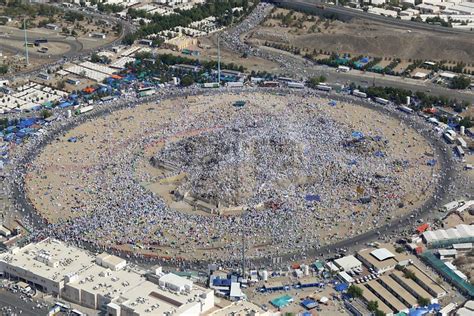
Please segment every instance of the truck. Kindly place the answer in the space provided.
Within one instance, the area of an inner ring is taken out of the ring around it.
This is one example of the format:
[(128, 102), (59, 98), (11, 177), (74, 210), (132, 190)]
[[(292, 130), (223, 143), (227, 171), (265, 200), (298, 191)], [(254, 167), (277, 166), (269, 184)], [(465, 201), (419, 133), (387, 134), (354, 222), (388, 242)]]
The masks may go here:
[(467, 143), (462, 137), (458, 137), (457, 140), (459, 145), (463, 148), (467, 148)]
[(328, 92), (332, 90), (333, 89), (329, 86), (324, 84), (318, 84), (320, 85), (316, 85), (316, 89), (323, 91), (327, 91)]
[(154, 88), (150, 87), (145, 87), (147, 88), (142, 88), (138, 90), (139, 96), (142, 97), (150, 96), (155, 94), (156, 92), (156, 90)]
[(359, 89), (356, 89), (352, 91), (352, 95), (363, 98), (367, 98), (367, 94), (358, 90)]
[(461, 146), (459, 146), (459, 145), (455, 147), (455, 150), (459, 157), (463, 157), (465, 154), (465, 153)]
[(263, 87), (279, 87), (279, 82), (275, 81), (265, 81), (260, 85)]
[(399, 110), (408, 114), (412, 114), (414, 113), (413, 109), (410, 108), (406, 106), (401, 105), (403, 106), (399, 106), (398, 108)]
[(443, 136), (447, 142), (447, 143), (452, 144), (454, 143), (454, 138), (448, 133), (444, 133)]
[(339, 72), (349, 72), (350, 70), (350, 68), (349, 67), (340, 65), (340, 67), (339, 65), (336, 71)]
[(209, 82), (207, 83), (203, 83), (202, 86), (204, 88), (219, 88), (220, 86), (218, 82)]
[(45, 38), (39, 38), (41, 39), (37, 39), (34, 41), (34, 45), (37, 46), (38, 46), (43, 43), (48, 43), (48, 40)]
[(300, 89), (304, 89), (305, 86), (304, 83), (296, 82), (288, 82), (287, 84), (288, 88)]
[(376, 102), (383, 105), (386, 105), (390, 102), (387, 100), (379, 97), (375, 97), (375, 102)]
[(244, 86), (243, 82), (227, 82), (226, 85), (226, 87), (231, 88), (242, 88)]
[(465, 203), (465, 201), (463, 200), (460, 200), (456, 201), (450, 202), (442, 206), (440, 211), (445, 212), (449, 212), (454, 210), (464, 205)]
[(93, 110), (94, 106), (90, 105), (88, 106), (86, 106), (77, 110), (76, 110), (75, 114), (78, 115), (86, 113), (92, 110)]

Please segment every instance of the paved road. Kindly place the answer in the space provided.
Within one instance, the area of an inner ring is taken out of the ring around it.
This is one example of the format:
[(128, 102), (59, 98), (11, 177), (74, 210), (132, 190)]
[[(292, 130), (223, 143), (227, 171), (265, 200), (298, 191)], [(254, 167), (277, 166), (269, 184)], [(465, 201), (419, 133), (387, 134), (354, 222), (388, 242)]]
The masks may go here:
[[(430, 128), (420, 119), (410, 120), (411, 125), (430, 141), (438, 153), (438, 163), (442, 166), (443, 171), (434, 196), (428, 200), (419, 208), (411, 213), (387, 223), (381, 223), (379, 227), (363, 234), (319, 248), (308, 248), (306, 252), (288, 253), (279, 256), (283, 263), (307, 257), (320, 257), (335, 253), (340, 248), (353, 248), (373, 240), (390, 235), (413, 226), (418, 218), (426, 218), (429, 214), (438, 209), (444, 203), (458, 197), (451, 194), (449, 188), (455, 177), (456, 169), (452, 159), (452, 153), (445, 150), (445, 146), (441, 139), (432, 133)], [(30, 151), (28, 156), (24, 157), (16, 163), (22, 166), (28, 165), (45, 146), (58, 135), (75, 127), (85, 120), (105, 116), (114, 111), (130, 106), (130, 104), (119, 102), (110, 106), (102, 108), (64, 124), (50, 133)], [(23, 181), (18, 181), (13, 187), (13, 195), (17, 203), (32, 220), (32, 224), (40, 229), (44, 227), (44, 221), (37, 213), (23, 190)], [(367, 101), (360, 100), (360, 105), (371, 108), (402, 120), (407, 120), (407, 116), (400, 112), (389, 111), (383, 107)], [(249, 266), (259, 267), (272, 265), (272, 256), (249, 260)], [(205, 268), (208, 262), (179, 262), (182, 267)], [(338, 101), (352, 100), (346, 95), (331, 93), (329, 97)], [(84, 244), (80, 246), (96, 252), (106, 249), (95, 249), (92, 245)], [(137, 100), (138, 103), (151, 102), (160, 98), (158, 97)], [(226, 266), (238, 267), (241, 262), (225, 262)], [(201, 89), (198, 93), (223, 93), (219, 89), (211, 92)], [(142, 258), (133, 258), (138, 262), (148, 262)], [(287, 90), (278, 89), (284, 93), (298, 93)], [(125, 256), (121, 253), (113, 252), (118, 255)]]
[[(51, 63), (46, 64), (13, 74), (9, 74), (4, 78), (12, 80), (16, 77), (29, 76), (33, 75), (41, 70), (42, 71), (52, 66), (64, 63), (70, 61), (82, 58), (89, 55), (94, 51), (108, 49), (121, 43), (122, 39), (127, 35), (135, 31), (135, 27), (128, 21), (122, 20), (109, 15), (104, 15), (87, 11), (81, 11), (76, 8), (64, 8), (59, 5), (55, 5), (62, 10), (73, 11), (88, 16), (105, 20), (113, 24), (117, 23), (122, 25), (122, 30), (117, 39), (112, 42), (105, 44), (95, 48), (88, 49), (84, 49), (82, 44), (76, 39), (75, 41), (64, 39), (64, 40), (53, 37), (44, 36), (50, 41), (55, 42), (65, 43), (71, 46), (71, 49), (66, 53), (58, 55), (52, 55), (52, 59)], [(1, 37), (0, 36), (0, 47), (5, 47), (7, 51), (12, 51), (19, 52), (20, 49), (1, 43)], [(35, 52), (33, 48), (30, 51), (35, 58), (44, 56)], [(19, 36), (9, 37), (9, 39), (17, 39), (22, 41), (25, 39)], [(58, 56), (65, 57), (58, 60)]]
[[(0, 289), (0, 315), (10, 316), (15, 314), (25, 316), (42, 316), (47, 315), (48, 309), (36, 307), (37, 303), (33, 302), (25, 301), (20, 298), (20, 294), (15, 294), (8, 291), (4, 289)], [(2, 312), (2, 308), (10, 308), (12, 312), (3, 311)]]
[[(57, 54), (45, 53), (41, 53), (37, 52), (38, 47), (30, 47), (28, 50), (28, 54), (37, 58), (48, 59), (52, 57), (60, 57), (64, 56), (69, 57), (73, 57), (79, 53), (83, 51), (83, 44), (76, 39), (60, 38), (57, 36), (50, 36), (46, 35), (41, 37), (48, 39), (48, 43), (58, 43), (65, 44), (69, 46), (69, 50), (63, 53)], [(19, 53), (23, 54), (24, 50), (8, 44), (1, 42), (0, 47), (5, 48), (15, 53)], [(10, 41), (16, 41), (24, 43), (24, 37), (20, 36), (0, 36), (0, 40), (4, 38)], [(34, 36), (29, 40), (30, 42), (39, 37), (40, 36)]]
[(274, 4), (307, 11), (312, 12), (321, 12), (329, 14), (336, 14), (343, 18), (359, 18), (372, 21), (374, 22), (386, 24), (413, 30), (413, 29), (438, 33), (449, 34), (473, 34), (472, 31), (460, 29), (444, 27), (437, 25), (432, 25), (425, 23), (411, 21), (407, 21), (364, 12), (362, 11), (344, 7), (324, 4), (324, 9), (321, 9), (321, 1), (317, 0), (269, 0), (268, 2), (274, 3)]

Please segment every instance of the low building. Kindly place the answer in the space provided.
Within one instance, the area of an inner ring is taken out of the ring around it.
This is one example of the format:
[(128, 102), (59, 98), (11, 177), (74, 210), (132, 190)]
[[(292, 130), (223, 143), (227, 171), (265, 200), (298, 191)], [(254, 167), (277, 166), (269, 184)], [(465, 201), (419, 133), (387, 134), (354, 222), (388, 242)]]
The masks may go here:
[(374, 269), (375, 272), (379, 273), (383, 273), (390, 270), (394, 269), (398, 263), (396, 259), (394, 254), (385, 248), (374, 249), (376, 250), (368, 249), (363, 249), (357, 253), (357, 257), (368, 267)]
[(415, 7), (423, 14), (436, 14), (440, 12), (440, 7), (432, 5), (422, 3), (420, 4)]
[(180, 51), (189, 47), (197, 45), (198, 41), (196, 38), (185, 36), (178, 36), (165, 41), (163, 44), (163, 47), (166, 48), (173, 50)]
[(172, 274), (162, 274), (160, 270), (156, 270), (157, 275), (153, 278), (149, 277), (149, 272), (132, 266), (126, 266), (126, 261), (118, 257), (104, 253), (96, 256), (77, 248), (52, 239), (46, 239), (41, 242), (30, 244), (22, 248), (16, 248), (7, 253), (0, 255), (0, 271), (3, 276), (29, 283), (39, 290), (92, 309), (106, 309), (108, 315), (117, 316), (166, 315), (164, 314), (193, 315), (198, 316), (214, 308), (214, 291), (194, 285), (192, 281)]
[(445, 229), (424, 232), (422, 235), (423, 240), (429, 248), (445, 247), (449, 246), (453, 244), (466, 243), (470, 243), (474, 242), (474, 225), (459, 224), (454, 228)]
[(340, 269), (344, 271), (349, 271), (362, 268), (362, 262), (358, 260), (355, 256), (351, 255), (334, 260), (334, 264)]

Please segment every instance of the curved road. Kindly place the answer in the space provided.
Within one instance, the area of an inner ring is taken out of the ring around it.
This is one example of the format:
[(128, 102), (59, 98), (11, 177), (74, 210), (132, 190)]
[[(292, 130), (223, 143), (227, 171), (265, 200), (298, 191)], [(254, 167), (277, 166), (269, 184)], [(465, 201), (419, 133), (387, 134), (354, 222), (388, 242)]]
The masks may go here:
[[(45, 54), (37, 53), (34, 48), (29, 50), (29, 54), (34, 56), (36, 58), (49, 59), (49, 55), (53, 57), (51, 63), (44, 64), (24, 71), (13, 74), (9, 74), (3, 77), (10, 79), (17, 77), (36, 73), (39, 69), (43, 70), (60, 62), (63, 61), (81, 58), (90, 54), (91, 52), (110, 48), (119, 44), (125, 36), (135, 31), (135, 29), (133, 25), (127, 21), (108, 15), (104, 15), (87, 11), (83, 12), (73, 8), (64, 8), (56, 6), (63, 10), (67, 10), (77, 12), (91, 17), (103, 19), (113, 24), (118, 24), (122, 25), (122, 30), (118, 38), (112, 42), (90, 49), (84, 49), (83, 44), (76, 39), (75, 40), (44, 36), (49, 42), (63, 43), (68, 45), (72, 48), (67, 52), (63, 54)], [(22, 50), (15, 47), (1, 43), (0, 43), (0, 47), (4, 47), (7, 51), (18, 52)], [(25, 37), (20, 36), (8, 36), (7, 39), (17, 40), (23, 42)], [(28, 36), (28, 38), (36, 38), (36, 36)], [(3, 36), (0, 35), (0, 41)], [(58, 59), (58, 57), (63, 57), (62, 59)]]
[[(301, 259), (305, 257), (320, 257), (335, 253), (339, 248), (351, 248), (390, 234), (409, 228), (415, 224), (416, 219), (423, 218), (439, 208), (441, 202), (452, 198), (449, 194), (449, 184), (454, 180), (455, 170), (450, 152), (445, 150), (443, 141), (433, 133), (428, 125), (416, 118), (410, 120), (410, 124), (422, 134), (436, 149), (439, 163), (444, 171), (439, 181), (434, 195), (419, 208), (410, 213), (405, 215), (368, 232), (322, 247), (310, 247), (304, 252), (282, 254), (278, 256), (249, 259), (248, 266), (259, 267), (272, 265), (273, 257), (279, 257), (284, 262)], [(156, 101), (162, 98), (166, 98), (193, 94), (192, 91), (181, 92), (177, 91), (165, 96), (148, 98), (143, 100), (138, 100), (133, 103), (118, 102), (108, 107), (101, 108), (58, 126), (42, 139), (38, 141), (27, 156), (22, 157), (16, 163), (24, 168), (29, 165), (48, 143), (56, 137), (88, 120), (108, 115), (113, 111), (143, 103)], [(18, 177), (14, 180), (13, 194), (18, 206), (26, 212), (36, 228), (41, 229), (45, 227), (45, 221), (38, 215), (23, 189), (25, 180)], [(368, 101), (360, 100), (360, 105), (382, 112), (401, 120), (406, 120), (406, 115), (400, 112), (394, 112)], [(164, 265), (170, 264), (194, 268), (205, 268), (209, 262), (202, 261), (170, 262), (165, 260)], [(109, 249), (98, 249), (91, 245), (82, 243), (81, 247), (97, 252), (105, 250), (127, 258), (128, 254)], [(334, 93), (329, 94), (321, 93), (323, 95), (339, 101), (354, 100), (350, 97)], [(239, 267), (240, 261), (220, 263), (230, 267)], [(135, 257), (134, 262), (149, 263), (150, 259)], [(223, 93), (219, 90), (213, 91), (200, 90), (198, 94), (215, 93)], [(293, 91), (278, 89), (279, 92), (300, 93)], [(150, 261), (156, 262), (160, 260), (155, 258)]]

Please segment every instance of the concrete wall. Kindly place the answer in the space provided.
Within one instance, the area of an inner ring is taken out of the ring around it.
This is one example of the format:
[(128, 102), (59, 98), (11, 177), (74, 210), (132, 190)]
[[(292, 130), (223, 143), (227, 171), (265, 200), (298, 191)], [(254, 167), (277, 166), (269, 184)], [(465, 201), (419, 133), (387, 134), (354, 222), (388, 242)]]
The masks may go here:
[(66, 284), (64, 288), (62, 293), (62, 297), (69, 301), (79, 304), (81, 303), (81, 293), (80, 289), (75, 288), (73, 284)]

